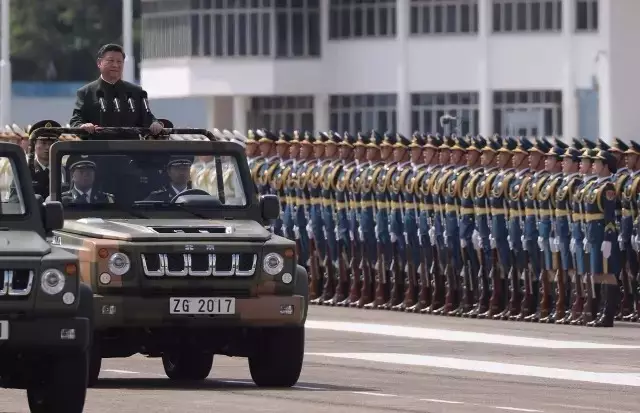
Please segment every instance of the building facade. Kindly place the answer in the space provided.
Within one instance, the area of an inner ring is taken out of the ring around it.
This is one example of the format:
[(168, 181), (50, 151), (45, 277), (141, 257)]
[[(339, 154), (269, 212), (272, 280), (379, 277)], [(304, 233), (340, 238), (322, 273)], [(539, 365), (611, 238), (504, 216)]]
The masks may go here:
[(353, 131), (376, 129), (410, 134), (413, 130), (443, 132), (439, 120), (445, 113), (457, 117), (456, 129), (459, 133), (598, 137), (631, 139), (640, 127), (640, 117), (635, 114), (634, 102), (640, 94), (640, 81), (636, 73), (640, 54), (633, 52), (635, 40), (640, 39), (640, 27), (633, 17), (640, 15), (639, 0), (143, 0), (143, 58), (141, 64), (141, 84), (154, 99), (197, 97), (205, 98), (208, 127), (245, 129), (255, 128)]

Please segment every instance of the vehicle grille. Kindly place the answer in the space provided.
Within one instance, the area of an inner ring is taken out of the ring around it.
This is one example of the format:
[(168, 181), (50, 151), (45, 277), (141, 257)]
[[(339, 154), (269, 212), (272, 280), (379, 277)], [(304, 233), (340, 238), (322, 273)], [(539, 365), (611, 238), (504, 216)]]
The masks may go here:
[(257, 263), (257, 255), (250, 253), (226, 253), (218, 254), (196, 253), (169, 253), (161, 254), (141, 254), (142, 265), (144, 274), (148, 277), (161, 277), (165, 276), (174, 277), (184, 277), (188, 276), (197, 277), (230, 277), (234, 276), (243, 277), (249, 277), (255, 274)]
[(0, 285), (0, 296), (24, 297), (29, 295), (32, 291), (34, 278), (34, 271), (26, 269), (5, 269), (0, 271), (0, 281), (3, 281)]

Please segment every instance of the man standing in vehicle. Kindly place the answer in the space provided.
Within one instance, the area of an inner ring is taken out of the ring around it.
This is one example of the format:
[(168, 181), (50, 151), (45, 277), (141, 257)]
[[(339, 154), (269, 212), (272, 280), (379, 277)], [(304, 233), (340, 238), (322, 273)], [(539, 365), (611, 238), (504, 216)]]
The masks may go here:
[(93, 134), (97, 128), (104, 127), (136, 127), (149, 128), (152, 134), (157, 134), (161, 132), (163, 126), (150, 111), (146, 92), (138, 85), (122, 80), (123, 66), (125, 58), (125, 54), (121, 46), (114, 44), (107, 44), (100, 49), (97, 56), (97, 64), (101, 76), (96, 80), (78, 89), (76, 102), (70, 122), (70, 127), (79, 127)]

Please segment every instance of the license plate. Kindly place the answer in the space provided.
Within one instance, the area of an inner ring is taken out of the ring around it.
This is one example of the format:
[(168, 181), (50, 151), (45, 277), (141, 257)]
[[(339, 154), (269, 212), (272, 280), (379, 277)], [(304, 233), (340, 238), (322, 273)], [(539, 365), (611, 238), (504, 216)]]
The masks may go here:
[(4, 321), (0, 321), (0, 340), (8, 340), (9, 338), (9, 323), (10, 322), (2, 320)]
[(197, 297), (175, 298), (171, 297), (170, 300), (170, 314), (186, 314), (193, 315), (202, 314), (206, 315), (213, 314), (220, 315), (235, 314), (235, 298), (217, 297)]

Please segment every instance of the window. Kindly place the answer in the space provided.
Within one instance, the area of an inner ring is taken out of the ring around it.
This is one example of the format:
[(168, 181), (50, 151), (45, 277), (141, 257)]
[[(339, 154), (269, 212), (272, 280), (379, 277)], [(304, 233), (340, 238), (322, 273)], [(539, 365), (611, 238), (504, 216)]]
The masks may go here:
[(290, 133), (295, 130), (303, 130), (314, 131), (314, 123), (313, 108), (314, 104), (312, 96), (260, 96), (262, 97), (252, 97), (251, 102), (250, 110), (248, 114), (248, 124), (250, 129), (265, 128), (275, 133), (281, 129)]
[(370, 0), (366, 1), (358, 0), (330, 0), (329, 21), (329, 40), (382, 36), (391, 37), (396, 35), (396, 0)]
[(477, 33), (478, 29), (478, 0), (411, 0), (410, 15), (410, 34), (441, 34), (464, 33)]
[(366, 131), (374, 129), (384, 132), (390, 130), (394, 131), (397, 126), (397, 117), (396, 112), (397, 98), (395, 94), (366, 94), (364, 95), (334, 95), (330, 96), (330, 126), (331, 130), (342, 132), (347, 131), (354, 133), (360, 131)]
[(16, 215), (23, 215), (27, 212), (24, 200), (23, 188), (21, 185), (14, 160), (9, 157), (0, 157), (0, 210), (3, 216)]
[(479, 132), (479, 119), (478, 98), (479, 94), (476, 92), (451, 92), (447, 93), (415, 93), (411, 95), (411, 118), (412, 130), (416, 130), (426, 133), (445, 133), (444, 129), (440, 124), (440, 118), (446, 114), (456, 117), (452, 131), (460, 135), (472, 134), (477, 135)]
[(598, 31), (598, 8), (599, 4), (598, 0), (576, 0), (575, 9), (575, 30), (578, 32), (594, 32)]
[(493, 28), (493, 33), (508, 32), (557, 32), (562, 30), (562, 0), (493, 0), (492, 14)]
[(562, 91), (546, 90), (516, 91), (509, 90), (507, 91), (494, 91), (494, 127), (497, 133), (510, 136), (554, 136), (561, 137), (563, 132), (562, 115)]
[(236, 57), (320, 57), (320, 0), (156, 0), (143, 2), (143, 58), (195, 56)]
[(280, 58), (301, 57), (316, 57), (320, 56), (320, 15), (319, 0), (276, 0), (275, 17), (276, 43), (276, 57)]

